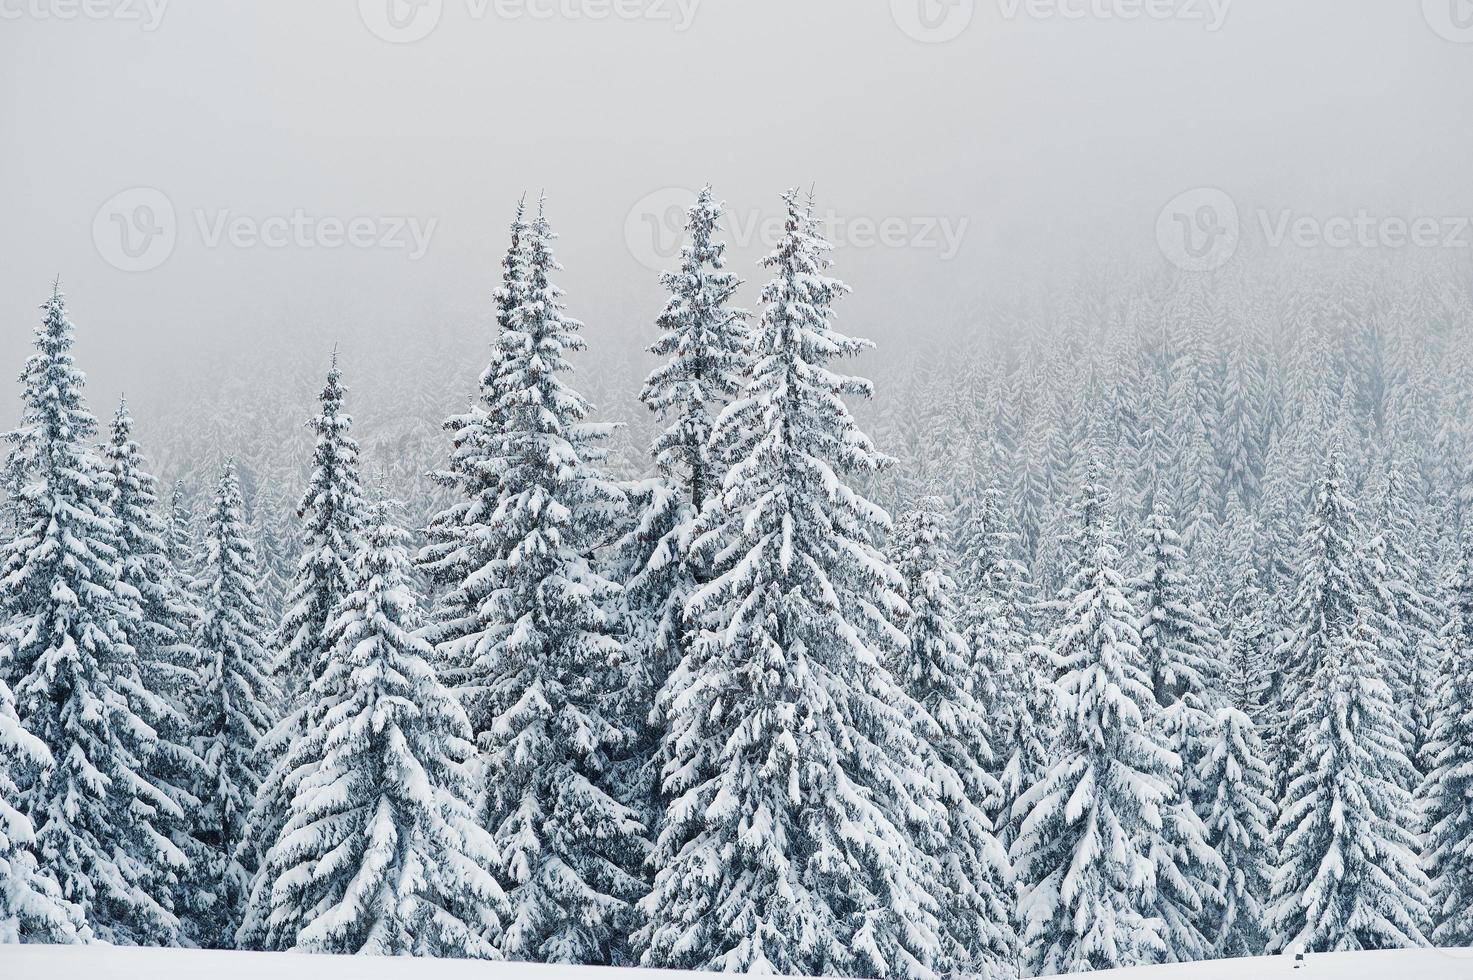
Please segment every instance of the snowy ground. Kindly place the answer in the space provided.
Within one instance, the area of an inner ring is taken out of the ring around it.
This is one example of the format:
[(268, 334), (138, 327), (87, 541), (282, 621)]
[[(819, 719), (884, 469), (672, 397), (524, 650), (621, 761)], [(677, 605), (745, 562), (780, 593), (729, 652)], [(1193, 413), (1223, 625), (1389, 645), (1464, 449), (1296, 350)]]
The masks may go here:
[[(466, 980), (663, 980), (689, 979), (692, 975), (663, 971), (555, 967), (525, 964), (492, 964), (476, 961), (443, 961), (103, 947), (0, 946), (0, 980), (243, 980), (257, 978), (268, 980)], [(1423, 950), (1311, 955), (1297, 972), (1290, 957), (1244, 959), (1106, 972), (1090, 975), (1101, 980), (1251, 980), (1280, 976), (1289, 980), (1468, 980), (1473, 977), (1473, 949), (1457, 950)]]

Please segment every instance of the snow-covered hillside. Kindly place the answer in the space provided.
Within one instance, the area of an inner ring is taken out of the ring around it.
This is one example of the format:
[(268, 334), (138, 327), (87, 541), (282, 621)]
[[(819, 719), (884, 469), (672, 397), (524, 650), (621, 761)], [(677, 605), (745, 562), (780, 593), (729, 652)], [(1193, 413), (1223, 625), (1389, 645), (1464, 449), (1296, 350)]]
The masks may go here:
[[(21, 945), (0, 947), (0, 977), (4, 980), (195, 980), (494, 980), (687, 980), (698, 975), (664, 971), (496, 963), (468, 960), (434, 960), (118, 947)], [(1279, 977), (1306, 980), (1463, 980), (1473, 977), (1473, 949), (1445, 950), (1414, 950), (1310, 955), (1297, 972), (1291, 957), (1271, 957), (1215, 961), (1093, 973), (1092, 980), (1254, 980)]]

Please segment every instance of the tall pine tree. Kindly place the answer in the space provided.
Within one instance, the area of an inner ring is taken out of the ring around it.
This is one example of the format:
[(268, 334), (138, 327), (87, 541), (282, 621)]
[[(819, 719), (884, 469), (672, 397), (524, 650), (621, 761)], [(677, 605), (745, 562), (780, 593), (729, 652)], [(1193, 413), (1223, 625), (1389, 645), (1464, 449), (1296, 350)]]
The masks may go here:
[(827, 274), (829, 246), (817, 232), (810, 205), (790, 191), (782, 240), (764, 262), (774, 275), (761, 294), (766, 306), (754, 339), (754, 365), (744, 395), (725, 410), (712, 433), (716, 450), (733, 462), (697, 543), (716, 575), (693, 595), (686, 609), (701, 631), (670, 680), (672, 757), (665, 766), (664, 788), (670, 799), (654, 856), (655, 885), (643, 904), (649, 925), (639, 938), (644, 964), (670, 967), (815, 975), (924, 976), (939, 962), (944, 942), (934, 893), (937, 866), (914, 844), (912, 824), (945, 817), (930, 782), (918, 782), (925, 751), (911, 725), (922, 711), (893, 680), (883, 663), (906, 644), (893, 619), (904, 609), (899, 575), (874, 546), (888, 517), (844, 482), (844, 475), (874, 472), (883, 461), (843, 404), (843, 394), (870, 395), (869, 382), (832, 372), (830, 360), (860, 353), (871, 345), (834, 331), (832, 302), (848, 288)]

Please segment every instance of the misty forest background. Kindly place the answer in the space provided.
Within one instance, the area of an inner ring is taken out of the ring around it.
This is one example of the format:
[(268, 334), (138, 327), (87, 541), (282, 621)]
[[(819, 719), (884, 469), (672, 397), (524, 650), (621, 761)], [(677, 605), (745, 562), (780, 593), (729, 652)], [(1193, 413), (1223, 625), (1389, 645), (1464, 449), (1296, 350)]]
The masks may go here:
[[(1024, 975), (1281, 951), (1473, 944), (1473, 427), (1473, 297), (1465, 264), (1407, 257), (1244, 255), (1214, 274), (1186, 274), (1154, 262), (1113, 262), (958, 312), (959, 330), (876, 354), (842, 336), (845, 295), (805, 195), (792, 192), (784, 237), (760, 269), (724, 265), (720, 205), (703, 194), (644, 349), (603, 343), (592, 296), (559, 296), (550, 225), (532, 201), (498, 272), (488, 259), (485, 314), (472, 324), (430, 324), (402, 345), (243, 352), (199, 365), (167, 400), (139, 392), (112, 421), (112, 393), (86, 392), (103, 424), (88, 431), (60, 291), (45, 304), (7, 478), (0, 728), (12, 771), (0, 773), (1, 938), (429, 954), (852, 976)], [(79, 297), (78, 352), (108, 318)]]

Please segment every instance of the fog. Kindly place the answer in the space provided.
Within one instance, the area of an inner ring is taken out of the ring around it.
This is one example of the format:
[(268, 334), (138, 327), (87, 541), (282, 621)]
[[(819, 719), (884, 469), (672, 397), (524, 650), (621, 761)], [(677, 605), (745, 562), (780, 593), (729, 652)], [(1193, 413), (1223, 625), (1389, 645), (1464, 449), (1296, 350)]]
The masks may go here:
[[(0, 369), (18, 371), (51, 279), (59, 274), (80, 332), (79, 353), (99, 415), (120, 390), (160, 413), (213, 366), (248, 352), (252, 371), (317, 374), (334, 342), (350, 363), (438, 345), (455, 361), (437, 398), (464, 403), (454, 385), (474, 376), (508, 219), (519, 196), (546, 194), (571, 312), (589, 324), (588, 371), (647, 344), (663, 296), (654, 275), (684, 192), (709, 180), (734, 211), (734, 266), (750, 280), (742, 300), (755, 306), (762, 230), (787, 186), (810, 187), (838, 228), (837, 270), (856, 290), (843, 304), (844, 326), (878, 341), (891, 359), (976, 327), (979, 297), (1118, 255), (1142, 267), (1169, 267), (1156, 242), (1157, 217), (1170, 199), (1193, 188), (1220, 188), (1239, 208), (1245, 238), (1263, 235), (1257, 213), (1455, 218), (1473, 213), (1469, 172), (1473, 55), (1451, 5), (1362, 2), (1019, 0), (660, 0), (420, 0), (306, 3), (277, 0), (0, 0), (0, 182), (6, 188), (0, 220)], [(158, 228), (160, 196), (174, 212), (172, 241), (134, 257), (119, 251), (120, 236)]]

